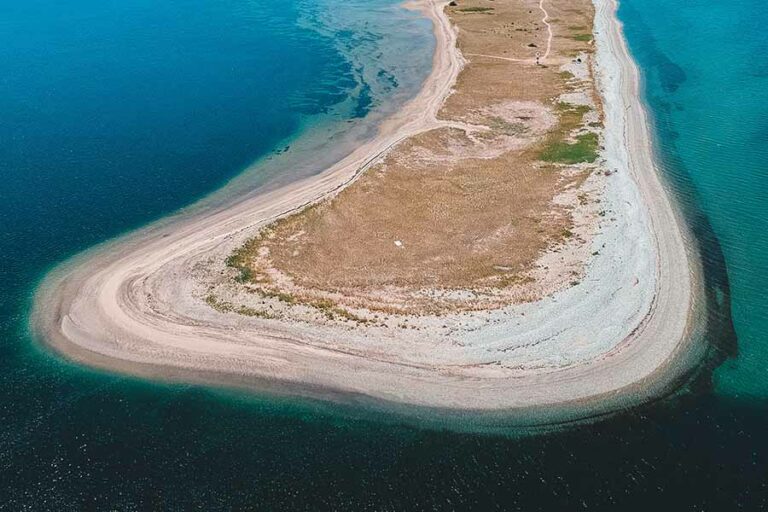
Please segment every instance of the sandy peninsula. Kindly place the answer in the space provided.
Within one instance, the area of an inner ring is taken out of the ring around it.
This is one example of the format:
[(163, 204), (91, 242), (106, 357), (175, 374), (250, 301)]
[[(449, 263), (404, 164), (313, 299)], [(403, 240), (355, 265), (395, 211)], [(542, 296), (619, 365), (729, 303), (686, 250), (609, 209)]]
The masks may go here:
[(240, 196), (224, 206), (149, 227), (65, 263), (46, 278), (36, 295), (31, 327), (47, 345), (70, 359), (105, 369), (156, 378), (207, 382), (249, 388), (262, 392), (365, 405), (373, 409), (460, 419), (475, 424), (532, 424), (564, 421), (600, 414), (648, 400), (675, 385), (703, 356), (699, 319), (703, 311), (699, 257), (686, 244), (687, 231), (656, 171), (647, 117), (640, 97), (638, 71), (628, 52), (613, 0), (528, 0), (524, 2), (420, 0), (408, 5), (432, 19), (436, 43), (432, 71), (419, 94), (382, 125), (377, 136), (319, 175), (261, 194)]

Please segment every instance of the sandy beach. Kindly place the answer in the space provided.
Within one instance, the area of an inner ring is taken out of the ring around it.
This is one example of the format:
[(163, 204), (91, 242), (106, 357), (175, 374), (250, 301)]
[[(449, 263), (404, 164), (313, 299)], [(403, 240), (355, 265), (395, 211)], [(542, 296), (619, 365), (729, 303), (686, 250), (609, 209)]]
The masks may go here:
[[(686, 243), (687, 231), (657, 173), (646, 111), (641, 100), (638, 70), (629, 54), (613, 0), (595, 0), (595, 77), (605, 113), (600, 165), (612, 171), (602, 193), (602, 207), (612, 212), (612, 222), (592, 234), (583, 275), (576, 285), (554, 291), (537, 300), (478, 312), (467, 311), (420, 319), (421, 329), (356, 328), (275, 321), (217, 310), (205, 302), (206, 276), (225, 272), (225, 259), (270, 222), (340, 193), (402, 141), (435, 128), (467, 128), (438, 115), (471, 54), (463, 57), (457, 47), (457, 31), (444, 11), (445, 2), (424, 0), (409, 5), (432, 19), (436, 43), (433, 68), (420, 93), (384, 124), (376, 137), (321, 174), (260, 195), (240, 197), (224, 207), (147, 228), (82, 255), (52, 271), (37, 291), (31, 322), (33, 331), (45, 344), (69, 359), (107, 370), (160, 379), (196, 381), (250, 388), (256, 391), (359, 404), (416, 415), (429, 413), (491, 421), (545, 423), (596, 415), (636, 404), (668, 391), (699, 362), (705, 351), (700, 335), (703, 308), (699, 256)], [(441, 326), (452, 325), (449, 336)]]

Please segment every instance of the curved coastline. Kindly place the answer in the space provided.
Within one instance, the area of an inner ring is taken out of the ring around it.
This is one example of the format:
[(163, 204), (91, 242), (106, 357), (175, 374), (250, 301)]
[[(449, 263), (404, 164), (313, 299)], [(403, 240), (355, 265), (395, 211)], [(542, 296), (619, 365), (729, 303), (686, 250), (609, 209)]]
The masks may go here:
[[(320, 175), (256, 197), (248, 197), (226, 208), (143, 232), (67, 263), (49, 275), (37, 292), (31, 328), (49, 346), (69, 358), (98, 367), (154, 378), (192, 380), (253, 388), (266, 392), (357, 404), (419, 416), (466, 417), (471, 412), (474, 423), (537, 424), (600, 414), (652, 398), (670, 388), (702, 358), (706, 348), (700, 342), (704, 306), (698, 254), (686, 246), (687, 230), (655, 171), (647, 117), (640, 98), (638, 71), (627, 50), (612, 0), (595, 0), (599, 82), (606, 108), (606, 154), (610, 164), (627, 170), (625, 186), (634, 181), (639, 195), (624, 200), (638, 200), (631, 212), (647, 222), (650, 246), (639, 245), (652, 256), (637, 265), (653, 264), (655, 277), (643, 283), (648, 293), (640, 297), (631, 316), (635, 324), (596, 359), (555, 371), (525, 372), (510, 380), (480, 375), (446, 375), (414, 365), (408, 369), (385, 358), (362, 360), (353, 353), (327, 349), (275, 332), (259, 333), (239, 320), (219, 325), (195, 318), (195, 305), (183, 304), (176, 311), (155, 305), (148, 309), (137, 301), (139, 287), (151, 289), (157, 303), (172, 304), (178, 293), (189, 292), (177, 271), (223, 255), (257, 227), (339, 191), (402, 139), (440, 125), (436, 114), (464, 64), (455, 44), (456, 35), (440, 3), (428, 0), (419, 5), (433, 19), (438, 43), (432, 72), (419, 96), (383, 125), (378, 137)], [(155, 276), (168, 271), (178, 288), (170, 293)], [(584, 295), (558, 296), (560, 300), (583, 301)], [(571, 308), (571, 314), (600, 311), (596, 309)], [(565, 306), (549, 306), (549, 311), (563, 311)], [(648, 218), (636, 210), (641, 203)], [(508, 331), (489, 336), (509, 336)]]

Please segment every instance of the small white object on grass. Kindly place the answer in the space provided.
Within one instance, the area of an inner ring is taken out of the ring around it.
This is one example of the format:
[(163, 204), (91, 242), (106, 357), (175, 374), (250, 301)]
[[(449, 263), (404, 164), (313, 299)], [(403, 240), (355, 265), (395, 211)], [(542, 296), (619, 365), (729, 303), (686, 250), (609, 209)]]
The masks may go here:
[(398, 240), (395, 240), (394, 243), (397, 247), (402, 247), (403, 245), (402, 241)]

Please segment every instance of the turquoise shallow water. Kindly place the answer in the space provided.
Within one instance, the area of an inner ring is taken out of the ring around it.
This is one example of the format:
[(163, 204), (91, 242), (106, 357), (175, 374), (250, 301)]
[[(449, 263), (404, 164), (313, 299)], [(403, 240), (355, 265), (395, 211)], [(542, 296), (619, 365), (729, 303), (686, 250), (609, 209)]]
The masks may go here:
[[(672, 175), (688, 174), (698, 194), (697, 204), (709, 220), (724, 254), (731, 291), (733, 320), (737, 331), (739, 356), (716, 372), (717, 391), (725, 395), (747, 399), (768, 398), (768, 257), (768, 233), (765, 228), (768, 209), (768, 62), (768, 35), (763, 28), (768, 19), (766, 3), (753, 0), (738, 2), (700, 0), (677, 2), (649, 0), (645, 2), (624, 2), (628, 36), (637, 57), (648, 74), (648, 96), (658, 120), (661, 145), (668, 157), (667, 172)], [(665, 12), (665, 16), (650, 16), (654, 9)]]
[[(755, 0), (624, 0), (621, 11), (630, 46), (642, 69), (665, 178), (675, 187), (704, 249), (710, 295), (725, 302), (712, 309), (713, 374), (706, 369), (680, 396), (590, 425), (523, 439), (463, 434), (370, 422), (302, 404), (283, 403), (191, 386), (167, 386), (88, 371), (34, 349), (25, 329), (33, 286), (48, 268), (72, 253), (185, 206), (231, 180), (253, 161), (261, 163), (234, 180), (236, 190), (292, 177), (279, 174), (325, 135), (363, 137), (376, 110), (411, 95), (424, 75), (431, 45), (428, 24), (388, 5), (368, 0), (275, 1), (213, 0), (115, 2), (31, 0), (0, 4), (0, 355), (0, 510), (579, 510), (760, 510), (768, 507), (768, 377), (765, 213), (768, 196), (768, 70), (766, 64), (768, 9)], [(299, 173), (311, 173), (313, 167), (289, 167)]]

